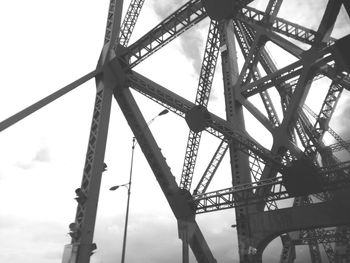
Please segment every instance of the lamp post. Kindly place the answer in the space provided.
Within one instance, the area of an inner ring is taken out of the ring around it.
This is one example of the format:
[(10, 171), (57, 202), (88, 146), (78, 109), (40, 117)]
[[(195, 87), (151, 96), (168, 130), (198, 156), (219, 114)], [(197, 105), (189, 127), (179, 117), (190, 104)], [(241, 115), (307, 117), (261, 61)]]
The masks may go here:
[[(128, 221), (129, 215), (129, 208), (131, 191), (131, 187), (133, 170), (134, 153), (135, 147), (137, 144), (136, 138), (134, 136), (132, 139), (132, 143), (131, 160), (129, 178), (129, 182), (121, 185), (117, 185), (110, 187), (109, 191), (114, 191), (123, 186), (127, 188), (128, 189), (127, 194), (128, 195), (127, 200), (126, 212), (125, 221), (122, 252), (121, 263), (125, 263), (126, 242), (127, 236)], [(146, 126), (148, 126), (158, 117), (167, 114), (169, 111), (165, 109), (158, 114), (149, 121)]]

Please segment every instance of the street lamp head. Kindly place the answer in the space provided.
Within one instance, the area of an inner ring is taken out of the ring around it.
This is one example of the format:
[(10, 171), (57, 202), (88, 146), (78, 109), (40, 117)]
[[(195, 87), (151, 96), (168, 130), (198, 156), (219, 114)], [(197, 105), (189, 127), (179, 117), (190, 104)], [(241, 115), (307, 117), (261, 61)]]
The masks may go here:
[(121, 185), (118, 185), (110, 187), (109, 191), (110, 189), (110, 191), (114, 191), (118, 189), (120, 186)]
[(157, 115), (159, 116), (167, 114), (169, 111), (166, 109), (162, 111)]

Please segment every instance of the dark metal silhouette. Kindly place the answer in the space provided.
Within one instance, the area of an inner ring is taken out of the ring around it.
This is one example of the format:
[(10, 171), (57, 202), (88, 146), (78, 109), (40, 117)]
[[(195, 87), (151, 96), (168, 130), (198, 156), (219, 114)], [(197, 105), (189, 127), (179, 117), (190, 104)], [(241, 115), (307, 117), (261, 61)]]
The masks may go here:
[[(296, 256), (295, 245), (308, 244), (312, 262), (321, 262), (319, 243), (323, 246), (330, 262), (350, 262), (349, 228), (350, 218), (349, 186), (350, 182), (350, 162), (339, 160), (334, 154), (335, 150), (349, 151), (348, 144), (328, 126), (342, 93), (350, 91), (350, 60), (349, 56), (350, 36), (339, 39), (332, 38), (331, 34), (342, 5), (350, 15), (350, 3), (346, 0), (328, 0), (318, 28), (314, 30), (283, 19), (277, 16), (283, 0), (270, 0), (264, 12), (247, 5), (254, 0), (190, 0), (141, 38), (129, 46), (128, 43), (144, 1), (132, 0), (122, 24), (121, 17), (123, 1), (110, 0), (104, 44), (96, 70), (21, 112), (0, 123), (1, 131), (95, 76), (97, 87), (95, 105), (81, 187), (76, 190), (78, 204), (75, 222), (70, 225), (71, 244), (66, 246), (65, 255), (71, 262), (88, 263), (94, 249), (93, 236), (101, 177), (104, 167), (104, 156), (112, 96), (114, 96), (130, 126), (178, 222), (179, 236), (183, 243), (183, 262), (188, 262), (189, 246), (198, 262), (216, 262), (214, 257), (195, 219), (196, 214), (235, 207), (240, 262), (262, 262), (262, 254), (265, 247), (274, 238), (280, 235), (283, 246), (280, 262), (293, 262)], [(208, 16), (211, 20), (195, 103), (189, 101), (133, 70), (135, 66)], [(183, 169), (178, 186), (132, 95), (130, 87), (186, 120), (190, 129)], [(220, 144), (194, 192), (190, 193), (201, 135), (205, 130), (219, 139)], [(222, 119), (208, 111), (207, 107), (217, 60), (220, 54), (224, 84), (226, 119)], [(273, 136), (272, 149), (266, 149), (246, 132), (243, 107), (249, 111)], [(332, 81), (319, 113), (314, 113), (305, 103), (311, 84), (324, 76)], [(230, 153), (231, 171), (233, 186), (212, 192), (207, 190), (226, 151)], [(266, 42), (272, 42), (296, 58), (294, 62), (279, 69), (266, 47)], [(271, 88), (276, 90), (280, 100), (283, 116), (278, 116), (275, 103), (270, 96)], [(277, 200), (294, 198), (293, 206), (279, 210)], [(326, 145), (322, 138), (327, 131), (338, 141), (339, 145)], [(266, 111), (262, 113), (250, 100), (255, 94), (259, 96)], [(240, 49), (245, 61), (243, 66), (238, 68), (237, 53)], [(334, 249), (329, 242), (335, 242)]]

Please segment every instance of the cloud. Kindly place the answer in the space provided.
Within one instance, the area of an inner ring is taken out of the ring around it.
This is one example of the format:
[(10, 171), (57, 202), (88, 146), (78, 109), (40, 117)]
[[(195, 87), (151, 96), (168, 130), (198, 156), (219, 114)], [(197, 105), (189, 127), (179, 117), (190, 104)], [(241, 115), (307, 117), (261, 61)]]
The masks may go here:
[[(205, 41), (202, 36), (203, 28), (203, 23), (200, 23), (200, 25), (190, 29), (177, 39), (179, 39), (179, 43), (181, 50), (191, 63), (196, 73), (199, 73), (201, 66), (203, 54), (203, 42)], [(171, 14), (178, 9), (178, 8), (187, 1), (177, 1), (171, 0), (173, 1), (152, 1), (152, 6), (154, 11), (158, 17), (162, 20), (169, 16)]]
[(151, 5), (154, 11), (158, 17), (162, 20), (169, 16), (169, 15), (175, 11), (182, 5), (186, 2), (185, 0), (177, 1), (173, 0), (169, 1), (160, 1), (152, 0), (151, 3)]
[(20, 263), (28, 262), (28, 260), (39, 263), (50, 262), (58, 262), (61, 260), (65, 236), (64, 234), (66, 230), (63, 225), (56, 222), (44, 221), (42, 222), (29, 220), (26, 218), (22, 218), (14, 216), (1, 215), (0, 234), (0, 242), (2, 245), (2, 253), (0, 253), (0, 262), (13, 262)]
[(35, 151), (36, 152), (33, 151), (32, 153), (28, 153), (28, 156), (26, 156), (20, 161), (16, 162), (15, 166), (16, 165), (19, 168), (26, 170), (28, 170), (34, 167), (37, 161), (38, 162), (43, 163), (47, 163), (51, 161), (50, 152), (50, 151), (49, 147), (45, 146), (42, 146), (42, 147)]
[[(131, 263), (142, 262), (148, 263), (155, 262), (164, 262), (175, 263), (180, 261), (181, 257), (181, 241), (177, 239), (177, 225), (175, 219), (162, 216), (140, 213), (131, 217), (129, 221), (127, 241), (127, 245), (126, 260)], [(111, 263), (121, 256), (122, 245), (124, 216), (122, 215), (115, 217), (102, 219), (98, 222), (98, 226), (102, 226), (95, 233), (95, 241), (98, 247), (97, 252), (93, 257), (93, 262), (98, 262)]]
[[(299, 24), (315, 30), (317, 30), (319, 22), (321, 18), (325, 8), (326, 4), (327, 4), (325, 0), (313, 1), (293, 0), (295, 1), (284, 1), (279, 12), (278, 16), (287, 19), (287, 20), (296, 22)], [(312, 10), (312, 14), (310, 17), (310, 10)]]
[(27, 170), (31, 169), (33, 166), (33, 164), (32, 163), (24, 162), (17, 162), (16, 165), (17, 167), (22, 169)]
[(42, 147), (42, 148), (38, 150), (34, 158), (33, 157), (33, 161), (44, 162), (49, 162), (51, 160), (50, 156), (50, 152), (48, 147)]
[(350, 133), (349, 126), (348, 126), (350, 122), (350, 96), (348, 96), (346, 100), (340, 105), (339, 106), (339, 112), (340, 112), (339, 116), (341, 116), (338, 121), (339, 121), (339, 125), (338, 122), (336, 125), (340, 127), (340, 134), (345, 140), (350, 139)]
[(199, 73), (201, 68), (202, 61), (203, 55), (203, 44), (205, 40), (204, 40), (202, 36), (203, 28), (199, 26), (198, 26), (194, 28), (193, 28), (186, 32), (179, 38), (180, 42), (180, 46), (184, 54), (191, 63), (196, 73)]

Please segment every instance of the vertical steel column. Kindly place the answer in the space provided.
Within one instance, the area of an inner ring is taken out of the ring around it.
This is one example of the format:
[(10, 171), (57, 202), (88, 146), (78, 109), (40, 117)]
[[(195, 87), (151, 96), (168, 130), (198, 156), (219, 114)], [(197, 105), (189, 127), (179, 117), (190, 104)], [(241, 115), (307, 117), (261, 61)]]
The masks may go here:
[[(221, 48), (222, 65), (224, 84), (224, 89), (227, 120), (231, 123), (232, 130), (243, 132), (245, 127), (242, 105), (236, 100), (236, 93), (240, 87), (236, 86), (239, 74), (233, 25), (232, 20), (223, 20), (220, 24), (221, 30), (220, 34)], [(236, 208), (236, 214), (237, 230), (239, 246), (239, 254), (241, 262), (253, 262), (252, 259), (255, 249), (251, 247), (249, 226), (246, 221), (249, 213), (252, 208), (250, 207), (243, 206)], [(249, 167), (249, 161), (248, 156), (244, 154), (232, 143), (230, 145), (230, 155), (231, 165), (232, 181), (233, 185), (251, 183)], [(260, 261), (255, 259), (254, 262), (258, 262)]]
[(80, 236), (78, 234), (77, 238), (72, 238), (72, 244), (79, 243), (77, 259), (77, 263), (88, 263), (90, 260), (90, 256), (92, 249), (93, 236), (97, 210), (98, 200), (104, 161), (104, 157), (107, 137), (110, 113), (112, 94), (113, 96), (113, 91), (111, 87), (105, 87), (101, 80), (99, 80), (97, 89), (95, 105), (92, 122), (86, 158), (81, 187), (81, 191), (86, 198), (85, 202), (79, 203), (78, 204), (75, 223), (78, 228)]
[(95, 103), (85, 163), (81, 187), (76, 190), (78, 204), (75, 221), (74, 223), (70, 224), (70, 234), (72, 238), (71, 245), (73, 253), (70, 256), (69, 263), (89, 263), (92, 252), (97, 247), (93, 242), (93, 237), (95, 225), (99, 195), (102, 173), (104, 169), (104, 159), (108, 130), (113, 91), (116, 86), (121, 84), (122, 76), (116, 76), (109, 62), (115, 55), (113, 51), (113, 45), (119, 33), (121, 21), (121, 16), (123, 4), (123, 0), (111, 0), (109, 6), (104, 44), (98, 63), (98, 67), (104, 71), (96, 77), (96, 86), (97, 86)]

